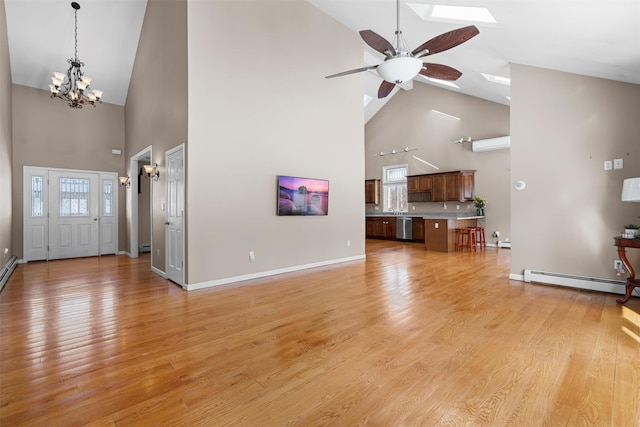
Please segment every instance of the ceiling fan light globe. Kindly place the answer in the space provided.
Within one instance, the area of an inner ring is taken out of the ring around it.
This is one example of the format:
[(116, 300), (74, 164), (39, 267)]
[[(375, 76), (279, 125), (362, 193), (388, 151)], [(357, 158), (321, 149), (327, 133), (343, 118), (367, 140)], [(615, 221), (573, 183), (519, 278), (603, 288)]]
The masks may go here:
[(386, 81), (392, 83), (401, 83), (413, 79), (419, 72), (423, 65), (422, 61), (414, 57), (405, 56), (407, 57), (398, 57), (389, 59), (378, 66), (376, 70), (381, 77)]

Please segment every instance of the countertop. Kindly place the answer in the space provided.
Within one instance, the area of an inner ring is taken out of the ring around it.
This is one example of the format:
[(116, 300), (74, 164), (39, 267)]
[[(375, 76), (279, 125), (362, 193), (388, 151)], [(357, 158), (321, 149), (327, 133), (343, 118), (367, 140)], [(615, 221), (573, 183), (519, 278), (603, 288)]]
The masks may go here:
[(485, 216), (478, 216), (468, 212), (460, 212), (458, 213), (404, 213), (395, 215), (391, 213), (367, 213), (365, 217), (407, 217), (427, 219), (446, 219), (457, 220), (480, 219), (485, 218)]

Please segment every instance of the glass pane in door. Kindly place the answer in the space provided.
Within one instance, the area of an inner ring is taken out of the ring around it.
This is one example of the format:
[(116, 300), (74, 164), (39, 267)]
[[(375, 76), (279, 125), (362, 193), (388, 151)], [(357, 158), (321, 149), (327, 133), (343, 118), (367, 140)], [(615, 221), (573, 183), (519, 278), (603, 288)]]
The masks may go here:
[(59, 178), (59, 195), (60, 217), (89, 217), (89, 179), (67, 178)]

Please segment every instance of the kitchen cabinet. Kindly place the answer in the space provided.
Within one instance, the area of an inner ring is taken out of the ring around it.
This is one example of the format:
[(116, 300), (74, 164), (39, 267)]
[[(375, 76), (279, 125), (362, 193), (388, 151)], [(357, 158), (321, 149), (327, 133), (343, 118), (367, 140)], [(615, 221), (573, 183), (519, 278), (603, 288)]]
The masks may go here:
[(417, 175), (407, 177), (408, 200), (410, 203), (421, 202), (429, 202), (432, 198), (431, 194), (432, 186), (432, 175)]
[(396, 239), (396, 217), (366, 217), (366, 237), (369, 238), (392, 239)]
[(439, 174), (434, 174), (432, 178), (432, 202), (456, 201), (463, 202), (473, 200), (474, 184), (474, 177), (475, 171), (458, 171)]
[(365, 180), (365, 203), (369, 203), (380, 204), (380, 179), (371, 179), (369, 180)]
[(413, 218), (413, 230), (412, 228), (413, 234), (413, 241), (416, 242), (424, 242), (425, 240), (424, 220), (421, 218), (416, 218)]

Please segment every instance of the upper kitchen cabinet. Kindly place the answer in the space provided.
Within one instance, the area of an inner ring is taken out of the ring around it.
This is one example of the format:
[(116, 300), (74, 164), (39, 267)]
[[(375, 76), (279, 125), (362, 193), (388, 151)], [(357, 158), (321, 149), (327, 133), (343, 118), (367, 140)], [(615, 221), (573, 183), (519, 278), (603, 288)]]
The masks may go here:
[(427, 202), (431, 201), (432, 181), (432, 175), (418, 175), (416, 176), (408, 176), (407, 179), (408, 201), (411, 202)]
[(464, 202), (473, 200), (474, 184), (474, 177), (475, 171), (458, 171), (441, 174), (437, 180), (434, 175), (433, 186), (432, 201), (436, 202), (453, 201), (457, 201)]
[(365, 203), (369, 203), (380, 204), (380, 179), (371, 179), (369, 180), (365, 180)]
[(475, 171), (471, 170), (459, 171), (412, 176), (408, 177), (407, 186), (408, 184), (409, 202), (436, 202), (455, 201), (464, 202), (473, 200), (474, 186), (474, 177)]

